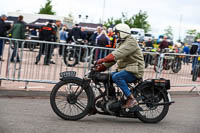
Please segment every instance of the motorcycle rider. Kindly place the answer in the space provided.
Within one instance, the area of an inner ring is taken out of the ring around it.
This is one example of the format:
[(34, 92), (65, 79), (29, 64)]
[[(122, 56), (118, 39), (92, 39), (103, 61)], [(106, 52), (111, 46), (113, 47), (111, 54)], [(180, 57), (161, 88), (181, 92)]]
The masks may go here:
[(97, 63), (96, 70), (100, 72), (105, 70), (110, 67), (116, 63), (117, 63), (117, 71), (112, 73), (112, 81), (117, 84), (118, 87), (120, 87), (127, 98), (126, 104), (121, 107), (124, 108), (131, 108), (138, 104), (138, 103), (134, 97), (129, 89), (127, 84), (143, 77), (144, 71), (144, 60), (142, 52), (137, 42), (134, 38), (131, 37), (130, 32), (130, 27), (126, 24), (117, 24), (114, 28), (115, 33), (118, 35), (119, 40), (119, 44), (115, 50), (104, 58), (98, 60)]

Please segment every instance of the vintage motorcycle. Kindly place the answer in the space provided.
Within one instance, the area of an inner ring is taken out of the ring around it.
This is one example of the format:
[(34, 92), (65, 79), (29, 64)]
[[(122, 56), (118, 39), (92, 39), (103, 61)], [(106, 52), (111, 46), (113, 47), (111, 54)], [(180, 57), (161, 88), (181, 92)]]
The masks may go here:
[(181, 69), (182, 63), (181, 64), (182, 58), (178, 56), (180, 55), (176, 55), (166, 54), (169, 53), (174, 53), (174, 51), (170, 51), (170, 49), (168, 48), (163, 49), (165, 50), (159, 51), (160, 55), (159, 53), (155, 58), (154, 69), (154, 71), (158, 73), (162, 72), (162, 70), (170, 70), (171, 67), (171, 69), (174, 73), (178, 73)]
[[(50, 103), (53, 110), (57, 115), (63, 119), (68, 120), (78, 120), (88, 115), (92, 115), (97, 114), (115, 116), (120, 117), (133, 118), (137, 118), (143, 122), (148, 123), (156, 123), (161, 121), (167, 114), (170, 106), (173, 102), (168, 91), (170, 88), (170, 81), (165, 79), (148, 79), (143, 81), (142, 79), (138, 79), (132, 83), (129, 83), (128, 85), (132, 93), (138, 102), (139, 104), (131, 108), (122, 109), (122, 105), (125, 103), (126, 99), (124, 95), (119, 88), (115, 86), (112, 82), (110, 73), (104, 73), (95, 71), (95, 64), (89, 71), (82, 79), (76, 76), (76, 71), (68, 71), (60, 73), (61, 78), (59, 82), (55, 85), (51, 92), (50, 97)], [(108, 94), (111, 87), (115, 87), (115, 95), (111, 97)]]
[(63, 59), (65, 64), (70, 67), (74, 67), (76, 65), (80, 62), (84, 62), (84, 53), (85, 49), (81, 47), (73, 46), (76, 45), (87, 45), (81, 40), (83, 39), (80, 39), (76, 40), (72, 37), (74, 41), (70, 44), (72, 45), (64, 46)]

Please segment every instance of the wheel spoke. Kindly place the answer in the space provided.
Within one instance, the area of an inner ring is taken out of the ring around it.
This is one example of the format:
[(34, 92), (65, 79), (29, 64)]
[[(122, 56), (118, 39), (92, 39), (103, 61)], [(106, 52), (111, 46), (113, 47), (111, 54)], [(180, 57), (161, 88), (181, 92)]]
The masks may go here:
[[(80, 102), (80, 100), (77, 101), (77, 104), (83, 108), (86, 109), (86, 107), (84, 106), (84, 104)], [(78, 102), (79, 101), (79, 102)], [(80, 103), (79, 102), (80, 102)]]
[(81, 107), (83, 106), (80, 107), (79, 104), (73, 104), (81, 110), (84, 111)]

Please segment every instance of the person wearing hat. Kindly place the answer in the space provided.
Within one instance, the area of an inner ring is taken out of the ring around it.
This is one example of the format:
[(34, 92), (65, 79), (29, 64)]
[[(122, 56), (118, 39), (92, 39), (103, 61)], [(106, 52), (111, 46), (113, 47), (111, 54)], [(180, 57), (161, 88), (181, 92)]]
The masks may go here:
[[(120, 23), (122, 24), (118, 24), (113, 28), (116, 30), (114, 30), (117, 35), (119, 39), (118, 41), (119, 43), (116, 49), (111, 53), (105, 57), (98, 60), (97, 62), (96, 71), (100, 71), (98, 72), (104, 71), (108, 68), (112, 66), (116, 63), (117, 63), (117, 71), (112, 73), (111, 76), (112, 76), (112, 80), (118, 87), (122, 89), (123, 92), (127, 98), (126, 103), (121, 107), (124, 108), (131, 108), (137, 105), (138, 103), (137, 101), (128, 87), (128, 83), (134, 82), (135, 80), (140, 79), (141, 80), (144, 74), (144, 58), (141, 50), (136, 40), (132, 37), (131, 38), (130, 27), (126, 24), (124, 24)], [(108, 91), (109, 96), (115, 96), (114, 92), (115, 93), (114, 89), (109, 89), (109, 93)]]
[[(1, 15), (0, 22), (0, 37), (6, 37), (7, 33), (7, 32), (10, 28), (11, 26), (5, 23), (5, 19), (6, 21), (7, 19), (6, 15)], [(0, 61), (3, 61), (2, 56), (3, 52), (4, 42), (1, 38), (0, 41)]]

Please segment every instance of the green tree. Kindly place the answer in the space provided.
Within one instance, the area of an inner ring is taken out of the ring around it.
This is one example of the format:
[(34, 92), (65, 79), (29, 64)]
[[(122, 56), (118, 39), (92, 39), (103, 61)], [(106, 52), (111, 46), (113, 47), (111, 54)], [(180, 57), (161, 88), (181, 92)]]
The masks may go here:
[(122, 16), (120, 18), (116, 19), (113, 18), (113, 17), (107, 20), (108, 21), (104, 23), (104, 26), (109, 27), (117, 24), (120, 23), (124, 22), (126, 24), (130, 26), (130, 28), (141, 28), (145, 30), (145, 32), (148, 32), (150, 29), (150, 25), (147, 20), (148, 16), (146, 12), (142, 12), (140, 9), (140, 12), (138, 14), (134, 15), (129, 18), (128, 17), (127, 13), (122, 12)]
[(197, 30), (195, 29), (190, 29), (186, 31), (186, 34), (192, 36), (196, 36), (197, 32)]
[(45, 5), (45, 6), (40, 8), (39, 14), (44, 14), (55, 15), (56, 14), (52, 9), (51, 1), (52, 2), (51, 0), (47, 0), (47, 1)]
[(173, 37), (173, 30), (171, 26), (168, 26), (165, 30), (164, 28), (164, 33), (165, 31), (164, 35), (171, 37)]
[(145, 33), (149, 31), (150, 31), (150, 25), (147, 20), (148, 16), (146, 12), (142, 12), (142, 10), (140, 10), (139, 13), (131, 17), (130, 19), (132, 19), (133, 25), (132, 23), (131, 27), (136, 28), (140, 28), (144, 29)]
[(200, 39), (200, 32), (198, 32), (197, 34), (196, 32), (195, 40)]
[(109, 18), (107, 21), (107, 22), (104, 23), (104, 26), (108, 27), (106, 28), (111, 27), (120, 23), (122, 23), (122, 19), (121, 18), (117, 19), (115, 19), (112, 17), (113, 18)]

